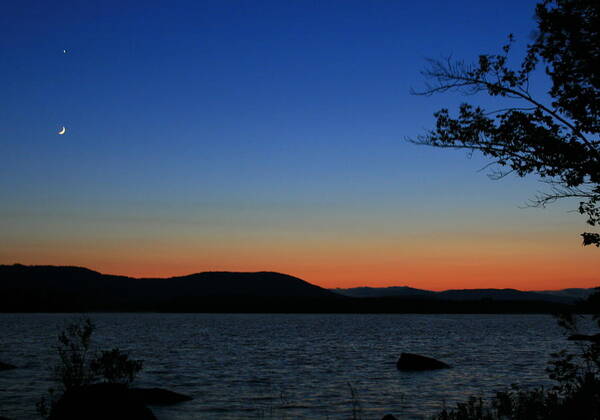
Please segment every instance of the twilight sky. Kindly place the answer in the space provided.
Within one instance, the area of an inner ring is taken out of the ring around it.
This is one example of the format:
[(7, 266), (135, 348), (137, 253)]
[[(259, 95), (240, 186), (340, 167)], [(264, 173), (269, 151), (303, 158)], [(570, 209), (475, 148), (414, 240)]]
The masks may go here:
[[(0, 263), (81, 265), (106, 273), (139, 276), (169, 276), (209, 270), (286, 272), (325, 287), (405, 285), (427, 289), (513, 287), (528, 290), (600, 285), (600, 250), (582, 247), (579, 233), (585, 230), (584, 218), (570, 212), (577, 204), (564, 202), (542, 210), (521, 208), (543, 185), (532, 178), (491, 181), (480, 170), (487, 162), (478, 156), (467, 160), (465, 153), (419, 147), (404, 141), (434, 126), (433, 112), (442, 107), (454, 108), (464, 100), (493, 106), (486, 97), (464, 98), (455, 93), (431, 97), (411, 96), (408, 90), (424, 86), (421, 71), (428, 56), (475, 59), (478, 54), (499, 52), (509, 32), (515, 33), (517, 54), (522, 52), (534, 28), (533, 1), (412, 1), (398, 0), (132, 1), (22, 1), (5, 3), (0, 14), (0, 82), (3, 91), (0, 118)], [(56, 134), (64, 124), (66, 135)]]

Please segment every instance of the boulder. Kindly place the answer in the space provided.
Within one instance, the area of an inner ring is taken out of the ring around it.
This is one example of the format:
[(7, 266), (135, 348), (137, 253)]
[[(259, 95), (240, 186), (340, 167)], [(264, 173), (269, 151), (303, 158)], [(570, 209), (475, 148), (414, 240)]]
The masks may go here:
[(15, 369), (16, 369), (16, 366), (9, 364), (1, 362), (0, 363), (0, 371)]
[(449, 365), (436, 359), (416, 354), (406, 353), (402, 353), (400, 357), (397, 362), (397, 367), (399, 370), (420, 371), (442, 369), (451, 367)]
[(67, 391), (59, 399), (50, 414), (49, 420), (122, 420), (157, 420), (152, 411), (125, 386), (120, 384), (110, 384), (102, 383), (88, 386), (80, 389)]
[(600, 333), (594, 335), (576, 334), (570, 335), (567, 340), (574, 341), (583, 341), (600, 342)]
[(134, 396), (145, 404), (152, 405), (169, 405), (181, 402), (192, 400), (192, 397), (186, 395), (160, 388), (133, 388), (129, 390)]

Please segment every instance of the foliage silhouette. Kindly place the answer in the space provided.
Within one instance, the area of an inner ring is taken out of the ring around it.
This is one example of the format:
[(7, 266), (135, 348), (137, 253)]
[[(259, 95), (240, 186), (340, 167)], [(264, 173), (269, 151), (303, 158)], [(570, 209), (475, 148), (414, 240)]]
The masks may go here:
[[(466, 402), (460, 403), (453, 409), (446, 409), (434, 416), (433, 420), (560, 420), (568, 419), (579, 420), (600, 420), (600, 342), (596, 341), (576, 342), (576, 353), (571, 349), (565, 349), (552, 354), (547, 370), (549, 377), (558, 383), (551, 389), (538, 388), (526, 390), (513, 386), (510, 390), (499, 392), (488, 403), (480, 397), (472, 397)], [(580, 322), (584, 316), (571, 314), (563, 314), (558, 317), (558, 323), (569, 336), (580, 332)], [(598, 302), (600, 291), (589, 298), (584, 308), (592, 313), (593, 320), (600, 326), (600, 306)]]
[[(527, 47), (527, 52), (519, 68), (511, 68), (508, 63), (510, 50), (514, 42), (512, 34), (500, 55), (480, 55), (476, 64), (470, 65), (463, 61), (445, 60), (428, 60), (429, 65), (422, 73), (429, 81), (423, 91), (412, 93), (420, 95), (430, 95), (442, 92), (457, 91), (470, 96), (479, 93), (502, 98), (510, 103), (508, 107), (491, 111), (465, 103), (460, 106), (456, 118), (445, 108), (435, 113), (437, 127), (412, 142), (443, 148), (464, 149), (470, 153), (479, 152), (491, 159), (496, 168), (489, 176), (495, 180), (512, 173), (522, 176), (535, 173), (550, 186), (550, 191), (537, 196), (530, 205), (543, 206), (565, 197), (579, 200), (578, 212), (586, 216), (588, 225), (595, 226), (600, 222), (600, 74), (597, 70), (600, 66), (600, 3), (596, 0), (543, 0), (535, 9), (538, 27), (538, 32), (534, 42)], [(547, 100), (535, 97), (530, 88), (530, 82), (536, 69), (542, 65), (551, 83)], [(600, 245), (600, 233), (586, 231), (582, 236), (584, 245)]]
[(43, 417), (50, 417), (53, 409), (63, 396), (70, 392), (76, 392), (99, 382), (111, 384), (118, 384), (126, 387), (130, 385), (143, 367), (143, 362), (139, 360), (134, 360), (117, 348), (99, 353), (94, 352), (92, 346), (92, 336), (96, 327), (89, 318), (78, 322), (69, 324), (58, 335), (57, 351), (59, 356), (59, 361), (54, 368), (54, 377), (58, 387), (58, 391), (52, 388), (48, 390), (48, 395), (42, 398), (37, 404), (37, 411)]
[(86, 319), (80, 323), (69, 324), (64, 330), (59, 333), (57, 350), (60, 360), (54, 369), (55, 379), (65, 392), (71, 389), (81, 387), (92, 383), (95, 376), (89, 366), (90, 365), (91, 337), (95, 327), (90, 319)]
[(90, 363), (90, 369), (94, 375), (101, 378), (104, 382), (130, 385), (143, 366), (142, 360), (130, 360), (127, 354), (123, 353), (120, 349), (115, 348), (108, 351), (103, 351), (94, 359)]

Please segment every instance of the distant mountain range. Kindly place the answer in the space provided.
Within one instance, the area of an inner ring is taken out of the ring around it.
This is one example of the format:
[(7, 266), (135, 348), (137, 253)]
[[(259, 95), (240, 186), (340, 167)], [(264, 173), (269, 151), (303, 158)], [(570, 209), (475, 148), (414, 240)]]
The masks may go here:
[(336, 289), (328, 290), (289, 275), (272, 272), (206, 272), (170, 278), (135, 278), (105, 274), (79, 267), (15, 265), (0, 265), (0, 312), (82, 312), (105, 311), (212, 312), (325, 312), (348, 313), (456, 313), (551, 312), (564, 309), (586, 298), (594, 289), (567, 289), (559, 291), (524, 292), (512, 289), (479, 289), (436, 292), (405, 287)]
[(491, 299), (501, 301), (544, 301), (568, 304), (587, 299), (591, 294), (595, 292), (595, 289), (573, 288), (551, 291), (522, 291), (514, 289), (463, 289), (449, 290), (438, 292), (413, 288), (404, 286), (378, 288), (366, 287), (349, 288), (345, 289), (338, 288), (330, 290), (345, 296), (357, 298), (395, 297), (433, 299), (460, 301)]

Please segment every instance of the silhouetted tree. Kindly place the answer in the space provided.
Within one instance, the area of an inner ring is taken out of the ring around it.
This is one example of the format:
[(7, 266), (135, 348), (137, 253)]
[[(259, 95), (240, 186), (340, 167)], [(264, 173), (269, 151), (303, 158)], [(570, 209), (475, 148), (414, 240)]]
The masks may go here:
[[(549, 192), (537, 196), (530, 204), (540, 207), (563, 198), (579, 199), (579, 212), (587, 217), (587, 223), (593, 227), (600, 222), (600, 70), (600, 0), (544, 0), (536, 6), (537, 34), (520, 66), (512, 69), (507, 63), (513, 40), (512, 34), (500, 55), (480, 55), (477, 64), (469, 65), (462, 61), (444, 60), (431, 60), (423, 73), (429, 81), (424, 91), (412, 93), (423, 95), (449, 91), (457, 91), (469, 95), (480, 93), (503, 98), (510, 102), (507, 108), (491, 111), (465, 103), (460, 106), (457, 116), (451, 116), (447, 108), (434, 113), (437, 120), (436, 128), (412, 142), (444, 148), (465, 149), (472, 153), (477, 151), (491, 158), (497, 169), (489, 175), (496, 180), (512, 172), (520, 176), (536, 174), (551, 186)], [(530, 89), (530, 80), (536, 68), (543, 67), (551, 83), (546, 100), (534, 96)], [(582, 234), (584, 245), (600, 245), (600, 233), (587, 232)]]
[(91, 337), (95, 328), (90, 319), (86, 319), (79, 323), (73, 323), (68, 325), (64, 330), (59, 333), (57, 351), (61, 361), (55, 366), (54, 371), (56, 381), (60, 384), (65, 391), (87, 385), (93, 381), (94, 375), (89, 368), (90, 358)]

